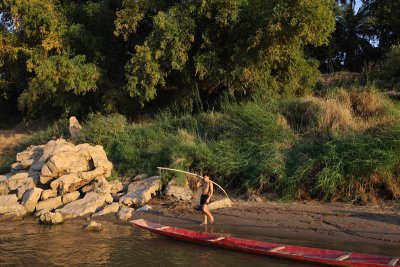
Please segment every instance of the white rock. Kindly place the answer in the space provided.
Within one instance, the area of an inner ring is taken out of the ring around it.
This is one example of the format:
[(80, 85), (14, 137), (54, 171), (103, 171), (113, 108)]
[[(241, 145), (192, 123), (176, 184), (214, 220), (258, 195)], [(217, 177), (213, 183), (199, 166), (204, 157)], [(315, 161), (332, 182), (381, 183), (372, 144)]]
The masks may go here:
[(18, 203), (18, 199), (16, 195), (1, 195), (0, 198), (0, 215), (11, 216), (17, 217), (21, 217), (25, 216), (26, 212), (26, 210), (23, 206)]
[(33, 217), (38, 218), (43, 214), (51, 212), (47, 210), (39, 210), (41, 211), (36, 211), (33, 216)]
[(114, 200), (111, 194), (104, 194), (106, 203), (111, 204), (109, 203), (113, 203)]
[(101, 223), (98, 223), (94, 221), (91, 221), (90, 223), (84, 226), (84, 230), (87, 231), (98, 231), (102, 230)]
[(63, 214), (57, 213), (46, 212), (42, 214), (41, 214), (39, 218), (39, 222), (43, 224), (58, 224), (63, 223), (64, 219), (62, 215)]
[(37, 204), (43, 190), (39, 188), (34, 188), (27, 190), (27, 191), (24, 195), (21, 203), (25, 208), (27, 212), (32, 212), (35, 210), (36, 204)]
[(152, 195), (155, 195), (156, 191), (159, 190), (160, 182), (160, 176), (155, 176), (145, 179), (134, 182), (129, 185), (127, 194), (120, 198), (119, 203), (120, 203), (126, 206), (130, 206), (133, 205), (140, 206), (146, 203), (151, 199)]
[(62, 202), (65, 204), (78, 200), (80, 197), (80, 193), (77, 191), (73, 191), (75, 192), (68, 193), (62, 196)]
[(0, 175), (0, 183), (4, 182), (4, 181), (8, 180), (9, 177), (6, 175)]
[(183, 186), (178, 185), (177, 181), (174, 179), (172, 179), (168, 184), (165, 189), (164, 192), (165, 195), (171, 197), (183, 200), (191, 200), (193, 195), (193, 193), (189, 187), (187, 182), (185, 182)]
[(115, 194), (119, 192), (123, 191), (123, 186), (122, 182), (117, 180), (114, 180), (108, 183), (111, 185), (111, 194)]
[(31, 175), (27, 172), (21, 172), (13, 175), (5, 182), (7, 185), (9, 190), (12, 191), (16, 190), (20, 187), (26, 185), (30, 186), (32, 188), (36, 186), (38, 184), (39, 178), (38, 176), (29, 176)]
[(230, 199), (229, 198), (226, 198), (212, 202), (209, 204), (208, 205), (208, 209), (211, 210), (219, 209), (228, 207), (232, 207), (232, 203)]
[(36, 209), (37, 211), (42, 210), (46, 210), (50, 211), (55, 209), (63, 205), (61, 196), (59, 196), (57, 197), (48, 199), (43, 201), (39, 201), (36, 206)]
[(0, 195), (6, 195), (10, 192), (7, 185), (5, 184), (7, 183), (2, 182), (4, 183), (0, 183)]
[(67, 218), (74, 218), (76, 217), (83, 216), (90, 213), (94, 213), (102, 208), (105, 202), (105, 197), (94, 192), (90, 192), (86, 194), (84, 198), (73, 202), (69, 203), (63, 207), (60, 211), (66, 219)]
[(134, 213), (134, 209), (132, 208), (128, 208), (124, 207), (115, 215), (117, 219), (127, 221), (132, 218)]
[(56, 197), (58, 193), (57, 190), (47, 189), (49, 190), (43, 190), (42, 194), (41, 195), (41, 200), (45, 200)]
[(117, 203), (113, 203), (106, 206), (100, 211), (93, 214), (92, 217), (102, 216), (107, 214), (114, 213), (118, 212), (120, 208), (120, 205)]
[(111, 193), (111, 189), (112, 187), (105, 178), (100, 176), (101, 177), (97, 177), (92, 184), (93, 184), (93, 191), (99, 194), (109, 194)]
[(40, 178), (39, 179), (41, 184), (45, 184), (44, 185), (48, 184), (56, 178), (49, 176), (51, 177), (47, 176), (40, 175)]
[(79, 137), (82, 133), (82, 128), (75, 116), (71, 116), (69, 120), (69, 132), (71, 136), (72, 139), (75, 139)]
[(21, 200), (23, 197), (26, 191), (30, 190), (28, 189), (36, 188), (31, 186), (33, 185), (26, 184), (18, 188), (16, 194), (18, 199)]

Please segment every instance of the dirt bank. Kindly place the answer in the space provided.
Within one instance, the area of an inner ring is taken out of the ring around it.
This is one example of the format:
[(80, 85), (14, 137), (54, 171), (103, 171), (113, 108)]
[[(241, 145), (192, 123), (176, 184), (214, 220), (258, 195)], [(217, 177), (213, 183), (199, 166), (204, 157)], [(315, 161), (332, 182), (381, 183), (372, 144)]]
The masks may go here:
[(216, 221), (215, 225), (202, 226), (198, 225), (201, 221), (200, 213), (193, 210), (190, 203), (162, 201), (152, 201), (153, 211), (147, 212), (135, 212), (134, 219), (143, 218), (164, 224), (202, 231), (208, 231), (260, 240), (315, 247), (396, 256), (400, 256), (400, 203), (388, 203), (375, 206), (366, 206), (360, 207), (344, 204), (327, 204), (315, 202), (293, 203), (264, 202), (258, 203), (239, 200), (234, 200), (234, 207), (214, 211)]

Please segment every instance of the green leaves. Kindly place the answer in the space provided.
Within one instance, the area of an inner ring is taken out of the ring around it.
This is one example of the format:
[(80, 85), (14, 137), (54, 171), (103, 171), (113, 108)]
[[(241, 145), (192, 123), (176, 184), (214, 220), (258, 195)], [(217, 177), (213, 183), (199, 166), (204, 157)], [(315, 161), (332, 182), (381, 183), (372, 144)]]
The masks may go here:
[[(41, 60), (32, 64), (31, 70), (37, 75), (30, 81), (27, 89), (21, 95), (19, 99), (20, 108), (32, 111), (34, 106), (39, 100), (46, 102), (53, 100), (53, 105), (57, 106), (57, 103), (62, 102), (62, 96), (66, 93), (72, 93), (75, 95), (84, 95), (89, 92), (97, 90), (96, 82), (98, 81), (100, 74), (97, 68), (94, 64), (89, 64), (85, 63), (85, 57), (81, 55), (70, 58), (66, 53), (61, 55), (57, 55)], [(69, 108), (64, 106), (60, 106), (64, 108)]]

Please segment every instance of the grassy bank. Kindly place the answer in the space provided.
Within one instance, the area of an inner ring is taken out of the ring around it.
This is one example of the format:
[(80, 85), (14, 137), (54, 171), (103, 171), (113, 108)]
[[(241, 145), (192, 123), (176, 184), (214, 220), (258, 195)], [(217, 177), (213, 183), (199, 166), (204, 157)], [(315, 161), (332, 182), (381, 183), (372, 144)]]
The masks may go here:
[[(396, 104), (372, 89), (354, 88), (348, 92), (342, 89), (319, 97), (309, 97), (267, 103), (255, 102), (227, 106), (222, 111), (195, 115), (174, 116), (164, 112), (151, 122), (140, 124), (128, 123), (125, 117), (118, 115), (105, 116), (98, 114), (90, 114), (83, 124), (83, 134), (79, 142), (86, 142), (103, 145), (115, 167), (115, 176), (130, 176), (142, 173), (155, 174), (157, 165), (206, 172), (224, 186), (245, 191), (251, 189), (261, 192), (274, 192), (287, 199), (317, 198), (315, 199), (366, 202), (379, 200), (400, 198), (400, 116)], [(67, 122), (59, 122), (46, 130), (34, 134), (31, 140), (21, 145), (20, 149), (30, 144), (42, 143), (57, 136), (68, 137), (64, 126)], [(8, 154), (1, 170), (13, 160), (15, 151)]]

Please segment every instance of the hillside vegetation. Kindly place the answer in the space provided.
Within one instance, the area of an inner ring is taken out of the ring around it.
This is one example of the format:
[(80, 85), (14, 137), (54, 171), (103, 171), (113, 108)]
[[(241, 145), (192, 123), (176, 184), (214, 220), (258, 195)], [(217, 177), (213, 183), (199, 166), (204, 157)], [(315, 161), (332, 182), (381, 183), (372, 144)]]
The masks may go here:
[[(324, 200), (354, 201), (361, 203), (372, 202), (382, 199), (395, 199), (400, 197), (400, 116), (397, 105), (380, 93), (371, 88), (365, 89), (355, 88), (350, 91), (339, 89), (334, 93), (321, 97), (306, 97), (272, 101), (267, 104), (255, 101), (226, 106), (221, 112), (209, 112), (192, 115), (173, 116), (166, 112), (161, 114), (151, 122), (138, 124), (128, 123), (125, 117), (117, 114), (106, 116), (99, 114), (90, 114), (83, 124), (83, 135), (77, 141), (103, 145), (115, 167), (114, 177), (131, 176), (142, 173), (156, 174), (157, 165), (208, 173), (216, 180), (231, 189), (238, 189), (244, 192), (250, 189), (260, 193), (274, 192), (287, 199), (303, 199), (314, 198)], [(60, 121), (46, 130), (35, 133), (25, 145), (43, 143), (54, 137), (69, 137), (66, 129), (67, 121)]]

